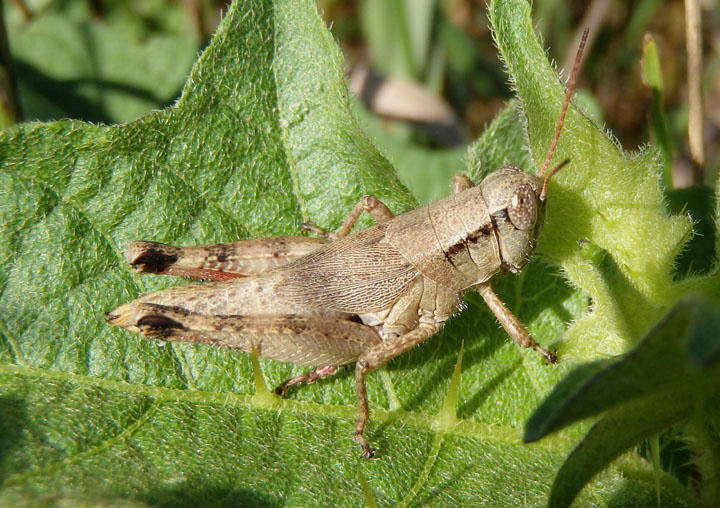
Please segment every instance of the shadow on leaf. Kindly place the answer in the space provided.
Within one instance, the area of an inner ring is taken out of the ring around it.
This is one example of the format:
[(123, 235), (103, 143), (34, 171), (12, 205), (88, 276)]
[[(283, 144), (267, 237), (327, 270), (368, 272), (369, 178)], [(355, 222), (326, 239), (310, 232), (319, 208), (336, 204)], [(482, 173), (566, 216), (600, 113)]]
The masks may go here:
[[(27, 429), (31, 423), (27, 413), (25, 401), (19, 397), (12, 395), (8, 395), (0, 397), (0, 464), (6, 464), (8, 459), (13, 455), (13, 452), (16, 447), (21, 447), (20, 440), (23, 429)], [(2, 482), (9, 473), (7, 466), (0, 469), (0, 482)]]
[(280, 498), (257, 492), (253, 490), (208, 484), (208, 479), (199, 478), (190, 478), (171, 488), (158, 488), (139, 496), (142, 501), (157, 508), (196, 508), (201, 506), (244, 507), (250, 506), (263, 508), (278, 507), (284, 504)]

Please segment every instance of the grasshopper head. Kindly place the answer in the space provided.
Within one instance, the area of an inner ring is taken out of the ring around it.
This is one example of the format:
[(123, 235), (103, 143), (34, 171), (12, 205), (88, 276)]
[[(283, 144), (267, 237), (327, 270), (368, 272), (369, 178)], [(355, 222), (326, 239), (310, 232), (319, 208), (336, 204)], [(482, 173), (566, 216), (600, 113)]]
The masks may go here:
[(493, 224), (496, 228), (502, 265), (506, 270), (516, 273), (524, 266), (534, 251), (537, 239), (543, 224), (544, 218), (547, 185), (551, 177), (569, 161), (566, 160), (546, 175), (544, 180), (517, 167), (510, 165), (502, 167), (489, 175), (481, 182), (480, 186)]
[(544, 216), (544, 199), (540, 199), (543, 183), (539, 178), (514, 166), (504, 166), (487, 176), (480, 185), (493, 225), (496, 229), (503, 269), (516, 273), (523, 267), (534, 250), (537, 236), (541, 228)]

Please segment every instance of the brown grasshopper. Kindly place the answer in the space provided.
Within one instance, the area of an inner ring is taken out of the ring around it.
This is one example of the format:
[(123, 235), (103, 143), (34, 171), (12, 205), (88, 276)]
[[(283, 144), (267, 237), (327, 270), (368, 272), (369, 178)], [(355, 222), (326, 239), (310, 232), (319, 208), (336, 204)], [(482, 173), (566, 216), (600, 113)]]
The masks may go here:
[[(363, 435), (369, 413), (365, 382), (366, 374), (431, 337), (456, 310), (465, 289), (475, 288), (510, 336), (520, 346), (534, 348), (551, 363), (557, 362), (555, 354), (540, 347), (491, 289), (490, 278), (500, 272), (519, 272), (531, 256), (543, 222), (548, 181), (567, 161), (545, 175), (561, 131), (585, 41), (583, 37), (551, 144), (538, 177), (510, 165), (492, 172), (475, 188), (464, 174), (454, 176), (451, 196), (415, 210), (396, 216), (374, 196), (365, 195), (335, 232), (328, 234), (309, 224), (304, 227), (321, 233), (322, 238), (278, 237), (199, 247), (175, 247), (152, 242), (133, 242), (124, 255), (136, 271), (177, 275), (211, 280), (215, 282), (171, 288), (146, 295), (108, 313), (108, 322), (153, 339), (201, 343), (238, 349), (268, 358), (302, 365), (321, 366), (308, 374), (288, 380), (275, 390), (282, 395), (290, 385), (313, 382), (337, 371), (338, 366), (354, 362), (358, 413), (353, 439), (361, 446), (364, 458), (374, 456)], [(349, 234), (360, 213), (367, 211), (377, 224), (361, 231)]]

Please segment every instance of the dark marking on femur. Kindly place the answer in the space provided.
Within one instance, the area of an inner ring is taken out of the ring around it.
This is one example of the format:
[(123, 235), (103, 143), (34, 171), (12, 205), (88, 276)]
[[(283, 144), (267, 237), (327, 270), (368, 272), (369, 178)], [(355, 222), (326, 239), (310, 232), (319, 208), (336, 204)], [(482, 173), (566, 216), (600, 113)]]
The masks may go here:
[(209, 252), (208, 258), (214, 258), (215, 261), (220, 263), (226, 261), (227, 261), (230, 253), (228, 248), (224, 246), (218, 245), (213, 247)]
[(140, 328), (144, 327), (148, 327), (156, 331), (161, 331), (173, 329), (179, 329), (184, 330), (185, 328), (180, 322), (161, 314), (150, 314), (142, 317), (137, 321), (136, 326)]
[(299, 320), (289, 317), (287, 320), (283, 321), (283, 326), (287, 328), (291, 331), (296, 334), (302, 334), (308, 331), (309, 327), (309, 323), (303, 320)]
[(176, 263), (178, 259), (177, 254), (171, 253), (161, 249), (149, 248), (132, 261), (131, 265), (135, 268), (141, 266), (145, 272), (156, 273), (162, 272), (167, 267)]

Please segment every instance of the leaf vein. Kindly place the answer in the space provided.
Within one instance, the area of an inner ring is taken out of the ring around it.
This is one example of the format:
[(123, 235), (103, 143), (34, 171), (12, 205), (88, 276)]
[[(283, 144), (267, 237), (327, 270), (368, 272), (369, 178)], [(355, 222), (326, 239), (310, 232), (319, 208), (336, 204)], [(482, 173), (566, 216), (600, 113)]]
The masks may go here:
[(75, 464), (85, 459), (99, 454), (106, 450), (116, 443), (130, 437), (156, 412), (160, 405), (156, 400), (152, 405), (139, 415), (135, 422), (128, 426), (118, 434), (102, 441), (98, 443), (94, 446), (84, 451), (68, 457), (63, 460), (57, 461), (42, 467), (25, 471), (8, 477), (8, 479), (1, 484), (3, 488), (16, 484), (21, 483), (26, 479), (54, 472), (68, 465)]

